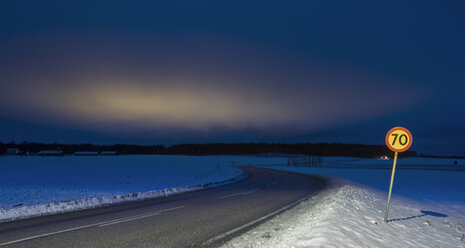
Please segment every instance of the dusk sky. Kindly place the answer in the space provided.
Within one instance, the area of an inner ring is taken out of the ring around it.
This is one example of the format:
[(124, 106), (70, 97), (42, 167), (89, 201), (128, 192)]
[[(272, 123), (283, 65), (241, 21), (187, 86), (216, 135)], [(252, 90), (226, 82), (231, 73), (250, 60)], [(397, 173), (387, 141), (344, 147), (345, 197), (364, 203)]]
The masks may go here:
[(444, 155), (465, 155), (465, 1), (167, 1), (163, 4), (152, 1), (15, 1), (0, 2), (0, 142), (21, 141), (110, 144), (114, 143), (161, 144), (222, 142), (330, 142), (384, 144), (384, 136), (391, 127), (404, 126), (412, 132), (414, 142), (412, 148), (420, 153)]

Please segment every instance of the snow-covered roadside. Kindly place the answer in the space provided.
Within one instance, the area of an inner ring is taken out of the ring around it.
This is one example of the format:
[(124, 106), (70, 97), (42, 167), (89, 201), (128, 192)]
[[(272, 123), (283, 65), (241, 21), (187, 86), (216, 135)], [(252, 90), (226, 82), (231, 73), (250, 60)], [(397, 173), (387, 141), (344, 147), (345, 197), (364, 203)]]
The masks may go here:
[(136, 200), (160, 197), (191, 191), (204, 189), (238, 181), (246, 177), (243, 171), (230, 166), (246, 164), (247, 160), (259, 164), (268, 163), (270, 159), (234, 156), (122, 156), (110, 157), (81, 157), (67, 156), (63, 157), (11, 156), (2, 156), (0, 160), (0, 222), (9, 220), (77, 210)]
[(122, 195), (105, 196), (99, 197), (82, 199), (73, 201), (61, 202), (56, 202), (39, 205), (27, 206), (5, 210), (0, 210), (0, 222), (2, 222), (39, 216), (53, 214), (69, 212), (79, 210), (99, 207), (132, 201), (143, 200), (169, 196), (172, 195), (211, 188), (239, 181), (248, 177), (247, 173), (243, 172), (237, 176), (223, 181), (214, 181), (209, 183), (196, 185), (191, 185), (145, 192), (138, 192)]
[[(297, 171), (301, 173), (327, 175), (329, 185), (319, 194), (280, 215), (276, 216), (253, 229), (227, 242), (223, 247), (465, 247), (465, 199), (457, 201), (456, 197), (445, 197), (441, 199), (455, 199), (451, 201), (435, 201), (427, 198), (419, 199), (397, 195), (394, 193), (389, 214), (390, 221), (386, 223), (383, 220), (387, 197), (386, 192), (370, 186), (369, 181), (378, 181), (382, 179), (375, 176), (380, 170), (336, 170), (341, 174), (349, 178), (353, 177), (352, 181), (332, 175), (335, 169), (321, 169), (278, 167), (269, 167), (284, 170)], [(412, 180), (425, 181), (435, 179), (416, 175)], [(355, 182), (357, 175), (365, 184)], [(416, 171), (409, 171), (411, 175)], [(443, 189), (445, 196), (448, 193)], [(423, 190), (428, 192), (428, 187)], [(415, 173), (421, 175), (426, 175), (421, 173)], [(387, 181), (388, 177), (382, 180)]]

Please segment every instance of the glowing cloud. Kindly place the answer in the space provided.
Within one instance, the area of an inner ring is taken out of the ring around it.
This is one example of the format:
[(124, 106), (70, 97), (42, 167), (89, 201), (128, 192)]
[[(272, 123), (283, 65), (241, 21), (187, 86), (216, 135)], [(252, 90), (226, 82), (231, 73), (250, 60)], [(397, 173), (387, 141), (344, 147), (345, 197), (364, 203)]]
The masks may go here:
[[(33, 51), (49, 51), (54, 43), (38, 42), (47, 46), (24, 49), (24, 54), (5, 54), (11, 56), (26, 57), (37, 63), (41, 62), (42, 55), (49, 57), (41, 64), (29, 63), (8, 64), (3, 71), (3, 80), (10, 83), (0, 85), (1, 106), (0, 115), (48, 124), (68, 126), (100, 131), (130, 132), (135, 128), (142, 131), (155, 128), (159, 130), (179, 129), (204, 132), (216, 127), (238, 131), (250, 128), (264, 131), (272, 135), (292, 135), (311, 131), (324, 127), (338, 126), (410, 108), (426, 96), (421, 89), (414, 90), (414, 86), (398, 80), (390, 80), (334, 65), (322, 67), (310, 62), (300, 62), (278, 53), (251, 49), (249, 44), (245, 45), (214, 41), (208, 46), (185, 47), (185, 44), (170, 44), (167, 50), (153, 49), (153, 44), (146, 44), (142, 54), (127, 48), (115, 47), (100, 53), (109, 54), (108, 58), (97, 57), (94, 49), (75, 48), (75, 43), (57, 51), (75, 51), (71, 53), (29, 53)], [(58, 39), (53, 42), (66, 44), (71, 41)]]

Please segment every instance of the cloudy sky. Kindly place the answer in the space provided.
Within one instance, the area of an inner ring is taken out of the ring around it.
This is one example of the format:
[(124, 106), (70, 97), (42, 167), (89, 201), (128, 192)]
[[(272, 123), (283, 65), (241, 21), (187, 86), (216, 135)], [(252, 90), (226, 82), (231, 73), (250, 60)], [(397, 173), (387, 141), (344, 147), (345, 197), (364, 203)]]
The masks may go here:
[(386, 132), (393, 126), (404, 126), (412, 131), (414, 142), (413, 149), (426, 154), (465, 155), (465, 14), (465, 1), (168, 1), (164, 4), (153, 1), (1, 1), (0, 9), (0, 141), (26, 141), (106, 144), (115, 143), (159, 144), (220, 142), (331, 142), (383, 144)]

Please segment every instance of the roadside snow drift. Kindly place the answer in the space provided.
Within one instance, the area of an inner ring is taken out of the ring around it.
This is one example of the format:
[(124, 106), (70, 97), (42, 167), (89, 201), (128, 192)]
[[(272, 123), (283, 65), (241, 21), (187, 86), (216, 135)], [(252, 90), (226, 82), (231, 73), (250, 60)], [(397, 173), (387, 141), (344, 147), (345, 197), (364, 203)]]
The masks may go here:
[(73, 156), (55, 157), (21, 156), (0, 156), (0, 221), (54, 213), (64, 212), (128, 201), (159, 197), (217, 186), (235, 181), (246, 177), (241, 170), (231, 167), (231, 165), (247, 165), (248, 161), (257, 164), (270, 164), (269, 159), (261, 158), (230, 156), (150, 156), (107, 156), (77, 157)]
[[(388, 223), (383, 222), (386, 205), (391, 169), (376, 169), (376, 163), (386, 163), (385, 161), (367, 160), (353, 160), (357, 164), (372, 165), (371, 169), (315, 168), (297, 168), (282, 166), (268, 166), (268, 168), (320, 175), (327, 178), (327, 187), (319, 194), (280, 215), (274, 217), (263, 224), (229, 241), (223, 247), (461, 247), (465, 247), (465, 173), (460, 171), (421, 170), (401, 169), (396, 171)], [(425, 159), (407, 159), (410, 163), (418, 165)], [(430, 163), (449, 163), (442, 160)], [(330, 166), (335, 158), (328, 158)]]

